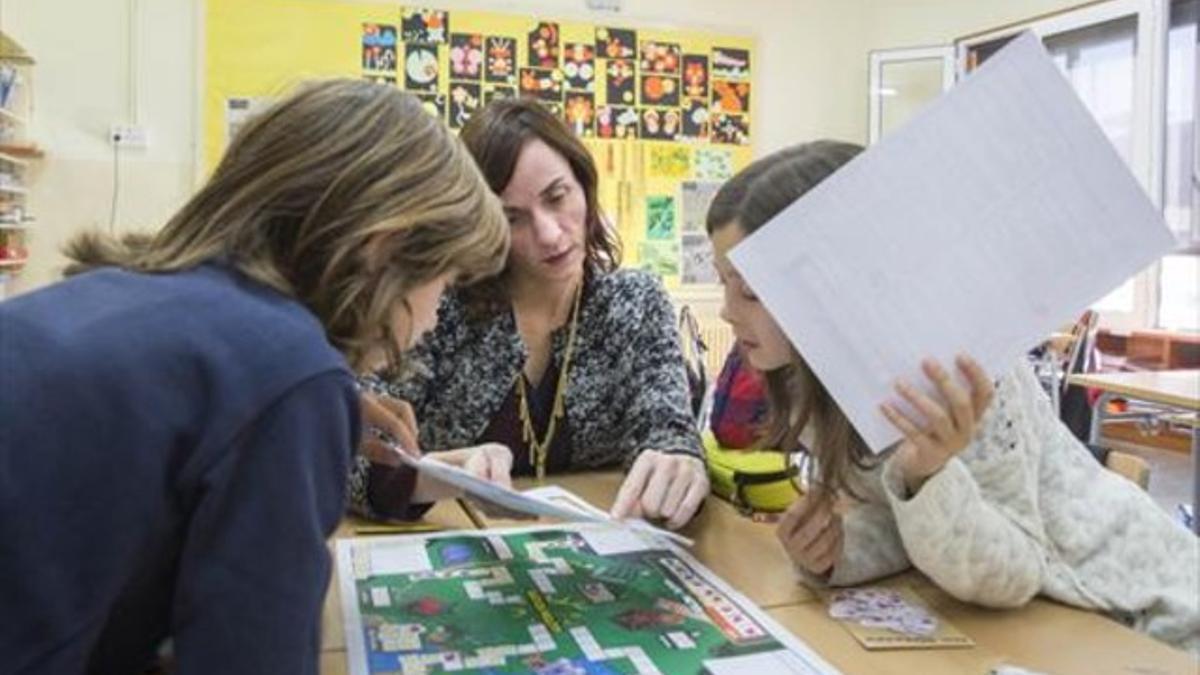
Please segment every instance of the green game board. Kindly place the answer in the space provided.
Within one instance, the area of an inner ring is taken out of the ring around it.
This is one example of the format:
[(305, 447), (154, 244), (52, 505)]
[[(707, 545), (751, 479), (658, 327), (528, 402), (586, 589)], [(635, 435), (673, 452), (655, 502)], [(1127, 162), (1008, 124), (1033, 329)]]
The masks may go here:
[[(365, 674), (427, 672), (514, 673), (667, 673), (736, 672), (723, 666), (794, 660), (801, 665), (792, 672), (832, 672), (751, 605), (683, 553), (620, 528), (575, 525), (473, 533), (350, 540), (340, 544), (339, 563), (352, 672)], [(598, 553), (590, 543), (614, 538), (646, 542), (644, 546), (621, 546), (622, 552)], [(755, 655), (768, 661), (738, 659)]]

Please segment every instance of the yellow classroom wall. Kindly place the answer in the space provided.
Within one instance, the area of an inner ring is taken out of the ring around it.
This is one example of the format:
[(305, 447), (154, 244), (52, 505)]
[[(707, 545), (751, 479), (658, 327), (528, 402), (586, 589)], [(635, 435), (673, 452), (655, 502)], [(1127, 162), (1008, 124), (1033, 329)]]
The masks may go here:
[[(30, 202), (39, 220), (29, 235), (30, 263), (11, 289), (18, 292), (56, 280), (64, 262), (57, 250), (70, 235), (84, 227), (109, 227), (113, 180), (113, 150), (106, 140), (110, 124), (137, 121), (149, 131), (148, 148), (122, 151), (119, 160), (120, 189), (115, 230), (150, 229), (161, 225), (189, 194), (198, 178), (198, 74), (197, 24), (200, 0), (0, 0), (0, 29), (15, 38), (36, 58), (32, 135), (47, 153), (34, 175)], [(423, 3), (440, 8), (485, 10), (618, 25), (750, 35), (755, 40), (754, 151), (759, 155), (808, 138), (831, 137), (862, 142), (866, 136), (867, 52), (872, 49), (945, 43), (956, 36), (1076, 4), (1043, 0), (705, 0), (625, 0), (621, 14), (586, 11), (583, 0), (444, 0)], [(315, 5), (333, 0), (298, 0)], [(399, 8), (400, 1), (378, 4)]]

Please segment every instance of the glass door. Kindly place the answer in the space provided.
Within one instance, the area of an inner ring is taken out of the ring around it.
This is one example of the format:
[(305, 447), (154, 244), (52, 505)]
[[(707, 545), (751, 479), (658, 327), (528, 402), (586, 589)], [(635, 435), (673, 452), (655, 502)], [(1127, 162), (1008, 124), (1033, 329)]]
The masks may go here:
[(952, 86), (955, 76), (954, 48), (949, 46), (919, 48), (878, 50), (871, 51), (869, 59), (870, 78), (869, 101), (869, 142), (873, 144), (888, 131), (902, 125), (926, 105)]

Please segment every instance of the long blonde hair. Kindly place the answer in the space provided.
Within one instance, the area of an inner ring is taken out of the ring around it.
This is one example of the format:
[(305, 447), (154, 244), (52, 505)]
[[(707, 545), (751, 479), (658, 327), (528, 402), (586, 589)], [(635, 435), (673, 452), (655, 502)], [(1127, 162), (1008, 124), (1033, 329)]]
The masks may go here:
[(386, 353), (393, 368), (400, 364), (399, 343), (392, 333), (390, 316), (411, 290), (450, 271), (469, 281), (497, 274), (504, 266), (510, 238), (504, 213), (463, 146), (414, 97), (389, 86), (345, 79), (310, 83), (247, 123), (235, 138), (209, 180), (159, 232), (115, 238), (96, 232), (82, 233), (67, 244), (68, 275), (106, 264), (143, 272), (172, 272), (212, 261), (223, 261), (248, 277), (297, 299), (320, 319), (331, 342), (357, 366), (367, 354)]
[[(809, 481), (820, 498), (830, 498), (841, 492), (860, 498), (862, 493), (853, 468), (867, 469), (873, 465), (873, 454), (829, 393), (798, 353), (793, 348), (791, 362), (780, 368), (764, 373), (769, 413), (759, 441), (760, 446), (795, 452), (801, 449), (800, 434), (809, 426), (815, 433), (809, 452), (816, 461), (808, 463)], [(723, 185), (714, 197), (706, 218), (708, 234), (725, 227), (738, 227), (749, 236), (789, 205), (858, 154), (863, 148), (852, 144), (825, 140), (789, 147), (753, 162)]]

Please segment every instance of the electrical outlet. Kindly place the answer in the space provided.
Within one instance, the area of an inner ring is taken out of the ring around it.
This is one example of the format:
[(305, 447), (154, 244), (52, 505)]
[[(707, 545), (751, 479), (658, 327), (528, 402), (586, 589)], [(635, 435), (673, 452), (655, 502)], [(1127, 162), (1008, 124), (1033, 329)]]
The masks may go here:
[(148, 144), (148, 136), (146, 128), (144, 126), (133, 124), (113, 124), (110, 129), (109, 140), (113, 145), (124, 148), (145, 148)]

